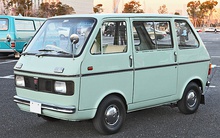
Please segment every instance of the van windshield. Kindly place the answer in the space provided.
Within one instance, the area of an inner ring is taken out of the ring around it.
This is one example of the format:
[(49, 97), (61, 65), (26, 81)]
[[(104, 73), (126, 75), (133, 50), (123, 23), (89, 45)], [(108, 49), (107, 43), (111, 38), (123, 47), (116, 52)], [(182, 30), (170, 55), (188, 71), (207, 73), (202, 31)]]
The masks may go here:
[[(45, 22), (39, 31), (32, 40), (29, 44), (27, 48), (24, 52), (23, 54), (32, 54), (41, 56), (71, 56), (74, 52), (74, 56), (78, 56), (81, 52), (87, 40), (88, 39), (92, 29), (94, 27), (95, 21), (93, 18), (72, 18), (68, 19), (61, 18), (57, 19), (50, 19)], [(70, 38), (71, 34), (76, 34), (79, 38), (79, 39), (78, 43), (74, 44), (71, 43)]]
[(1, 32), (3, 30), (8, 30), (8, 19), (0, 19), (0, 28)]

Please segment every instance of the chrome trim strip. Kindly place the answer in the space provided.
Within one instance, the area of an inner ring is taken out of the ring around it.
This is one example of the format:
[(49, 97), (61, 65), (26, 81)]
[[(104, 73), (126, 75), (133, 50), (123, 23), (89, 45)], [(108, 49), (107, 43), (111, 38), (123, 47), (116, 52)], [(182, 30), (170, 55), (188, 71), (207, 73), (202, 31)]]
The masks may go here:
[(13, 53), (15, 51), (11, 49), (0, 49), (0, 52), (5, 53), (3, 52), (7, 53), (5, 52), (9, 53), (7, 52)]
[[(58, 112), (64, 113), (71, 114), (75, 113), (76, 109), (75, 106), (71, 107), (65, 107), (54, 105), (49, 104), (41, 103), (42, 106), (41, 107), (42, 110), (45, 109)], [(32, 101), (24, 98), (22, 98), (18, 96), (14, 96), (14, 102), (18, 104), (22, 104), (30, 106), (30, 101)]]

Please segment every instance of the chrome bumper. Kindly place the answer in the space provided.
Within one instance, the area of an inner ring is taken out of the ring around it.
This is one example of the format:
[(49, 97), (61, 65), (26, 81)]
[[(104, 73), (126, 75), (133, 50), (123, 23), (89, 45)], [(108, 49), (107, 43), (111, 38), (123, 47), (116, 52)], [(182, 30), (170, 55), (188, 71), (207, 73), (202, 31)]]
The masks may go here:
[[(50, 104), (42, 103), (41, 104), (41, 110), (45, 109), (48, 110), (59, 112), (64, 113), (71, 114), (75, 113), (76, 109), (75, 106), (71, 107), (64, 107)], [(32, 101), (24, 98), (22, 98), (18, 96), (14, 96), (14, 102), (16, 103), (30, 106), (30, 103)]]

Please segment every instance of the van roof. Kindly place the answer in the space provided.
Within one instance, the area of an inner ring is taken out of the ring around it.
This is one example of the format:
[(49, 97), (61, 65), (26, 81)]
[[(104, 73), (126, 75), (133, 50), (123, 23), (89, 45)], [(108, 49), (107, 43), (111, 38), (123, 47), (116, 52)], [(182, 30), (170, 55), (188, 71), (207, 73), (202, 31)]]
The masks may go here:
[(33, 17), (21, 16), (16, 16), (4, 15), (0, 15), (0, 19), (3, 18), (8, 18), (21, 19), (35, 19), (42, 20), (46, 20), (46, 18)]
[(109, 17), (116, 18), (132, 18), (134, 17), (145, 18), (143, 17), (148, 18), (189, 18), (186, 16), (177, 15), (167, 14), (156, 14), (140, 13), (111, 13), (109, 14), (77, 14), (65, 15), (50, 17), (53, 18), (65, 18), (82, 17), (89, 17), (98, 18), (100, 19)]

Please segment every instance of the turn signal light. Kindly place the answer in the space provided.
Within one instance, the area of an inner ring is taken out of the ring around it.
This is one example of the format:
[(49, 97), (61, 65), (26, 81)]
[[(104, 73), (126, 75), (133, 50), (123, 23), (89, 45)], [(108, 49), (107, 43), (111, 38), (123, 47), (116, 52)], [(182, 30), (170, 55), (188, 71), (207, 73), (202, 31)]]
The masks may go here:
[(211, 73), (212, 68), (212, 64), (210, 62), (209, 66), (208, 75), (212, 74)]
[(11, 42), (11, 48), (15, 48), (15, 42)]

